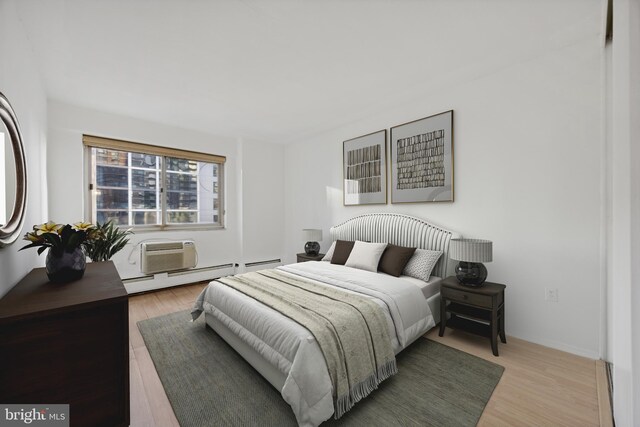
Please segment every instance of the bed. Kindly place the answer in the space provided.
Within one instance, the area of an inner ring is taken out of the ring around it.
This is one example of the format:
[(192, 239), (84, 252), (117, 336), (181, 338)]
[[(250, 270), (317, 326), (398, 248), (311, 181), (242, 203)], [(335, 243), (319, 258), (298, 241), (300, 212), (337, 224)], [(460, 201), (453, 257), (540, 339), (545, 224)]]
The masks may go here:
[[(318, 287), (347, 296), (354, 295), (371, 301), (379, 306), (384, 314), (388, 336), (394, 354), (398, 353), (438, 323), (440, 302), (439, 281), (452, 273), (453, 265), (448, 255), (450, 239), (460, 237), (457, 233), (437, 227), (421, 219), (399, 214), (382, 213), (361, 215), (331, 228), (330, 233), (332, 241), (340, 240), (384, 243), (443, 252), (427, 282), (401, 276), (395, 277), (381, 273), (356, 269), (323, 261), (315, 261), (282, 266), (275, 270), (253, 273), (255, 277), (279, 278)], [(206, 323), (230, 345), (282, 394), (283, 399), (291, 406), (300, 426), (315, 426), (335, 415), (339, 416), (345, 411), (332, 394), (332, 382), (335, 378), (316, 339), (310, 330), (247, 293), (232, 286), (233, 278), (225, 278), (210, 283), (198, 298), (193, 311), (194, 319), (204, 312)]]

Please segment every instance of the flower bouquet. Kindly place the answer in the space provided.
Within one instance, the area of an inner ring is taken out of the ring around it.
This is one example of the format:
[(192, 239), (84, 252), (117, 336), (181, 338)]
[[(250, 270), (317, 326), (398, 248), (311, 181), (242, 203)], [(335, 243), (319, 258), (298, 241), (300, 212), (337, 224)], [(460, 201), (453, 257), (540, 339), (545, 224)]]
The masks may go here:
[(130, 229), (122, 232), (111, 222), (96, 225), (85, 222), (79, 222), (72, 225), (68, 224), (59, 224), (50, 221), (44, 224), (34, 226), (32, 232), (25, 233), (24, 240), (31, 242), (19, 250), (35, 247), (38, 247), (38, 255), (49, 249), (46, 260), (46, 270), (50, 281), (60, 283), (68, 282), (79, 279), (83, 276), (86, 266), (86, 254), (99, 254), (94, 261), (101, 260), (107, 260), (126, 245), (128, 241), (127, 235), (131, 233)]

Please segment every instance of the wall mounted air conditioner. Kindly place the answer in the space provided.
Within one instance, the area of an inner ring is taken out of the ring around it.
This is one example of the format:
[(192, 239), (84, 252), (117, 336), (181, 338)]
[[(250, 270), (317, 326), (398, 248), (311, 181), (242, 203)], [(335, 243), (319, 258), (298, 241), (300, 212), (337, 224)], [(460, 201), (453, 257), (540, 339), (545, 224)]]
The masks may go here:
[(195, 245), (194, 241), (184, 240), (186, 241), (164, 242), (150, 242), (141, 244), (140, 259), (141, 270), (143, 274), (151, 274), (191, 268), (195, 267), (197, 262), (197, 257)]

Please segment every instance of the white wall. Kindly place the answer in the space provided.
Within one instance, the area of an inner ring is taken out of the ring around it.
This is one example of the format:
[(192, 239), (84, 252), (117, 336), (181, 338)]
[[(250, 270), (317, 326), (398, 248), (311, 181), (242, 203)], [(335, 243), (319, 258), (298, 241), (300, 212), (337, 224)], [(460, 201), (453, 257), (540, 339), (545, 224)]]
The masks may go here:
[[(329, 244), (329, 227), (359, 214), (370, 212), (399, 212), (426, 219), (469, 237), (489, 239), (494, 242), (494, 261), (487, 265), (490, 280), (507, 284), (506, 328), (509, 335), (587, 356), (598, 357), (600, 320), (599, 315), (601, 257), (600, 252), (601, 195), (600, 190), (601, 168), (600, 161), (602, 122), (602, 49), (600, 41), (600, 6), (591, 4), (566, 16), (565, 25), (572, 30), (556, 34), (556, 48), (479, 76), (428, 92), (417, 89), (402, 105), (390, 105), (387, 110), (366, 119), (287, 146), (285, 182), (286, 253), (290, 262), (303, 246), (300, 235), (301, 228), (322, 227), (326, 236), (321, 248), (325, 252)], [(346, 207), (342, 206), (342, 141), (450, 109), (454, 109), (455, 202)], [(545, 288), (558, 288), (559, 303), (545, 302)], [(427, 55), (411, 61), (411, 66), (428, 66), (431, 59)], [(539, 7), (549, 7), (545, 1)]]
[[(45, 216), (47, 195), (44, 177), (46, 172), (47, 112), (46, 97), (28, 39), (12, 2), (0, 2), (0, 91), (8, 98), (16, 113), (22, 132), (27, 165), (28, 187), (27, 209), (24, 230), (30, 229), (34, 224), (42, 222)], [(15, 284), (40, 261), (34, 249), (18, 252), (25, 243), (19, 240), (13, 244), (0, 250), (0, 297), (7, 293)]]
[(611, 250), (609, 255), (611, 308), (609, 316), (609, 352), (613, 365), (614, 397), (614, 414), (617, 426), (632, 426), (640, 424), (640, 290), (638, 286), (640, 281), (640, 181), (640, 84), (638, 78), (640, 74), (640, 2), (636, 0), (615, 0), (614, 5), (614, 27), (612, 49), (612, 120), (611, 162), (612, 188), (611, 213)]
[[(136, 244), (146, 239), (195, 239), (199, 257), (198, 268), (231, 263), (244, 263), (245, 259), (242, 252), (242, 234), (246, 236), (247, 247), (262, 247), (260, 255), (280, 258), (282, 249), (282, 203), (261, 207), (260, 202), (270, 200), (262, 197), (242, 215), (240, 208), (243, 197), (242, 182), (246, 183), (247, 195), (262, 191), (262, 175), (269, 177), (273, 166), (281, 168), (282, 146), (264, 143), (244, 143), (233, 138), (225, 138), (180, 128), (179, 123), (172, 125), (160, 124), (78, 107), (56, 102), (49, 102), (49, 165), (48, 178), (50, 190), (49, 210), (51, 219), (61, 223), (81, 220), (84, 216), (85, 185), (83, 171), (83, 155), (82, 134), (89, 134), (209, 153), (226, 156), (225, 175), (226, 220), (224, 230), (141, 232), (136, 233), (127, 247), (113, 258), (122, 279), (140, 277), (139, 264), (131, 264), (139, 259), (139, 253)], [(279, 217), (280, 221), (274, 224), (275, 233), (268, 234), (268, 238), (253, 234), (252, 224), (261, 224), (264, 219), (263, 210), (269, 218)], [(243, 151), (247, 153), (251, 171), (243, 182), (240, 178), (244, 169), (242, 155)], [(253, 153), (254, 148), (271, 153), (264, 163), (254, 158)], [(268, 185), (274, 200), (282, 199), (282, 186)], [(158, 277), (152, 287), (159, 287), (176, 284), (175, 280), (171, 281)], [(179, 278), (183, 283), (194, 281), (193, 277), (186, 275)], [(245, 224), (249, 227), (249, 233), (241, 232)], [(145, 281), (145, 290), (151, 284)], [(263, 182), (269, 184), (272, 177)]]
[(243, 146), (242, 191), (243, 201), (243, 260), (249, 263), (283, 258), (284, 249), (284, 146), (279, 144), (266, 144), (262, 142), (245, 142)]

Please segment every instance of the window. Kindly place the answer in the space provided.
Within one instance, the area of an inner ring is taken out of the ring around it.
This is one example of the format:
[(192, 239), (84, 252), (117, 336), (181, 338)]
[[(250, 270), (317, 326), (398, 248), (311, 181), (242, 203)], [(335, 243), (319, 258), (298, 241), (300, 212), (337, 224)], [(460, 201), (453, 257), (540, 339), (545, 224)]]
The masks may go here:
[(225, 157), (95, 137), (84, 135), (84, 141), (89, 173), (88, 198), (88, 210), (92, 221), (104, 222), (110, 220), (122, 225), (153, 229), (177, 228), (191, 226), (216, 228), (223, 226), (224, 202), (222, 193)]

